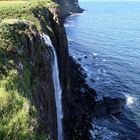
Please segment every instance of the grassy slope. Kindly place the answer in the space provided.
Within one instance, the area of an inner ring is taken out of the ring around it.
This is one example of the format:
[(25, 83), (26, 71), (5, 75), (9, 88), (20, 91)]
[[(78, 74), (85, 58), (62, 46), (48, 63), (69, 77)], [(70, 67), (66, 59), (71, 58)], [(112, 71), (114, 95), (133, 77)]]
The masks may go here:
[[(19, 74), (16, 67), (14, 67), (16, 64), (16, 57), (20, 56), (8, 56), (8, 50), (15, 50), (19, 47), (21, 47), (20, 40), (15, 41), (16, 35), (14, 37), (12, 30), (14, 27), (18, 30), (22, 29), (19, 24), (19, 20), (26, 20), (30, 21), (35, 24), (38, 31), (42, 29), (39, 21), (34, 15), (33, 10), (38, 12), (49, 7), (53, 7), (58, 6), (50, 0), (35, 0), (33, 1), (0, 1), (0, 140), (4, 139), (9, 140), (13, 140), (11, 139), (18, 140), (38, 139), (42, 140), (47, 138), (43, 136), (46, 134), (38, 134), (37, 131), (38, 124), (37, 119), (38, 116), (35, 107), (31, 103), (30, 96), (31, 92), (30, 77), (30, 70), (27, 65), (25, 57), (20, 59), (22, 59), (24, 67), (24, 71), (22, 79), (20, 79)], [(23, 34), (30, 36), (30, 25), (28, 30), (25, 29)], [(45, 20), (43, 15), (39, 15), (42, 20)], [(47, 22), (45, 27), (48, 27)], [(19, 85), (20, 82), (20, 87)]]
[(45, 8), (51, 7), (55, 7), (57, 6), (56, 4), (51, 1), (53, 0), (29, 0), (31, 1), (26, 2), (28, 1), (0, 1), (0, 22), (4, 21), (2, 20), (10, 19), (14, 19), (27, 20), (31, 21), (40, 29), (39, 25), (39, 21), (34, 17), (33, 10)]

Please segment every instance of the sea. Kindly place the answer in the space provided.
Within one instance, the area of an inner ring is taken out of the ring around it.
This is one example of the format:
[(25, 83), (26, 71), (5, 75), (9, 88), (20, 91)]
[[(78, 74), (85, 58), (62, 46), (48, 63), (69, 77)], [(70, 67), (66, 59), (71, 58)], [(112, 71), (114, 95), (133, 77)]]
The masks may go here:
[[(95, 89), (98, 95), (98, 99), (102, 101), (102, 96), (119, 97), (124, 97), (126, 100), (126, 105), (124, 111), (116, 116), (109, 116), (103, 117), (99, 119), (93, 120), (93, 128), (96, 128), (91, 131), (93, 139), (102, 140), (140, 140), (140, 2), (131, 1), (133, 2), (124, 2), (123, 1), (117, 2), (109, 2), (81, 1), (80, 5), (85, 11), (80, 14), (75, 14), (67, 18), (65, 24), (69, 45), (69, 49), (70, 55), (74, 57), (77, 62), (81, 64), (87, 74), (87, 78), (86, 80), (89, 85)], [(93, 131), (96, 129), (96, 132)]]

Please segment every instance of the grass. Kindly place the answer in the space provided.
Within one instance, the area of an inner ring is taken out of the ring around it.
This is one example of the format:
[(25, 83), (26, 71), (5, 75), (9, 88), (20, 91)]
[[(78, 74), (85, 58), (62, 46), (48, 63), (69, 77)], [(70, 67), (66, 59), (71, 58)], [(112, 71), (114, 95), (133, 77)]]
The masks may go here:
[[(34, 11), (39, 10), (37, 11), (41, 11), (42, 9), (55, 7), (59, 6), (55, 3), (51, 1), (53, 0), (31, 0), (27, 1), (0, 1), (0, 22), (5, 21), (7, 20), (5, 19), (13, 19), (26, 20), (31, 21), (36, 25), (39, 30), (41, 29), (39, 20), (35, 17), (34, 13), (35, 15)], [(42, 16), (41, 14), (40, 16)]]
[(27, 140), (31, 139), (35, 139), (35, 129), (37, 129), (37, 124), (38, 126), (37, 119), (37, 112), (34, 106), (32, 105), (31, 104), (29, 99), (24, 97), (20, 93), (18, 89), (18, 81), (17, 83), (18, 78), (18, 74), (16, 69), (10, 69), (8, 75), (6, 76), (1, 76), (0, 83), (0, 139), (2, 140), (7, 139), (5, 140), (10, 140), (15, 139), (20, 140), (27, 139)]
[[(9, 94), (3, 87), (0, 87), (0, 113), (2, 113), (2, 116), (0, 116), (0, 138), (1, 140), (4, 139), (8, 140), (17, 139), (21, 140), (24, 139), (34, 139), (34, 131), (31, 129), (34, 128), (34, 130), (37, 123), (36, 114), (37, 114), (35, 109), (34, 108), (33, 106), (31, 109), (30, 101), (25, 98), (19, 95), (18, 92), (19, 91), (14, 91), (14, 93), (13, 94)], [(34, 115), (31, 116), (29, 112), (29, 111), (33, 113)]]
[[(34, 106), (31, 102), (30, 98), (31, 94), (30, 77), (30, 71), (29, 67), (28, 62), (25, 58), (25, 56), (21, 56), (16, 52), (20, 49), (21, 45), (21, 44), (18, 43), (21, 42), (19, 36), (18, 38), (18, 34), (11, 32), (16, 30), (13, 29), (13, 27), (14, 23), (9, 25), (5, 24), (0, 26), (0, 45), (1, 43), (0, 50), (0, 140), (23, 140), (36, 139), (36, 131), (39, 124), (38, 123), (38, 115), (37, 111)], [(22, 76), (20, 76), (16, 66), (18, 61), (22, 61), (24, 67)], [(25, 26), (23, 26), (18, 23), (16, 28), (22, 29), (24, 32), (24, 29), (29, 29)], [(15, 41), (15, 36), (19, 39)], [(9, 54), (9, 50), (10, 51), (14, 52)], [(27, 30), (24, 34), (28, 34)]]

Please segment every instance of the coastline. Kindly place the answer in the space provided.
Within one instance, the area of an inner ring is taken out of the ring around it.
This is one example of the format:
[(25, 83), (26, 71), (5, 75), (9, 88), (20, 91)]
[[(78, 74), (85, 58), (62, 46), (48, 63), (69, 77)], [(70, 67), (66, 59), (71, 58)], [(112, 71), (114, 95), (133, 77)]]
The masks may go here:
[(67, 140), (71, 140), (73, 139), (78, 140), (82, 139), (87, 140), (91, 138), (90, 130), (92, 127), (92, 122), (91, 124), (94, 115), (93, 112), (93, 107), (96, 96), (96, 91), (88, 86), (85, 81), (86, 75), (82, 67), (70, 56), (69, 58), (70, 58), (69, 62), (70, 64), (70, 83), (71, 95), (69, 98), (69, 106), (67, 114), (67, 117), (65, 117), (64, 124), (64, 126), (66, 126), (64, 130), (64, 135), (65, 135)]
[[(9, 124), (9, 116), (13, 116), (13, 121), (16, 117), (16, 113), (24, 113), (23, 115), (18, 115), (19, 119), (22, 125), (26, 124), (26, 126), (22, 128), (27, 134), (23, 137), (33, 139), (38, 136), (42, 139), (50, 138), (52, 140), (58, 139), (58, 122), (56, 117), (59, 117), (63, 121), (64, 135), (64, 139), (69, 140), (90, 140), (97, 139), (100, 135), (104, 135), (101, 127), (100, 127), (94, 122), (97, 118), (99, 123), (103, 123), (102, 118), (110, 118), (117, 126), (121, 121), (117, 118), (124, 110), (126, 102), (125, 98), (107, 96), (103, 96), (100, 100), (97, 99), (98, 93), (86, 83), (87, 74), (84, 70), (81, 64), (80, 64), (73, 58), (69, 55), (67, 38), (64, 26), (64, 22), (67, 17), (83, 12), (83, 10), (79, 6), (69, 9), (65, 8), (67, 7), (62, 1), (60, 9), (56, 3), (47, 3), (43, 2), (35, 6), (33, 2), (25, 11), (24, 6), (20, 10), (19, 15), (14, 15), (14, 10), (12, 15), (10, 10), (0, 10), (2, 18), (2, 22), (0, 26), (0, 41), (2, 45), (0, 49), (0, 55), (2, 56), (0, 68), (0, 89), (2, 92), (0, 98), (8, 101), (4, 105), (2, 112), (11, 108), (11, 114), (3, 112), (6, 114), (3, 118), (8, 118), (6, 123)], [(54, 57), (49, 49), (49, 45), (50, 41), (56, 52), (55, 59), (58, 58), (58, 65), (54, 72), (56, 73), (60, 73), (54, 81), (53, 76), (53, 67), (50, 67), (54, 60)], [(56, 104), (57, 100), (54, 96), (54, 89), (55, 83), (59, 78), (60, 82), (59, 89), (62, 88), (62, 96), (60, 97), (61, 103)], [(7, 131), (10, 131), (10, 138), (15, 133), (10, 127), (0, 133), (0, 137), (5, 137)], [(45, 33), (51, 38), (46, 44), (40, 34)], [(56, 112), (62, 102), (63, 111), (57, 115)], [(13, 100), (12, 108), (10, 104), (9, 96)], [(84, 55), (83, 59), (87, 62), (88, 56)], [(15, 121), (12, 122), (12, 127), (15, 128)], [(13, 18), (17, 18), (17, 20), (7, 19), (12, 17)], [(28, 128), (33, 125), (34, 129)], [(33, 124), (32, 120), (35, 120), (35, 125)], [(18, 5), (15, 14), (20, 6)], [(0, 106), (4, 104), (0, 102)], [(17, 104), (21, 101), (21, 105)], [(21, 121), (25, 119), (25, 123)], [(7, 13), (9, 17), (6, 17)], [(18, 108), (18, 112), (15, 109)], [(3, 128), (3, 124), (0, 124)], [(30, 129), (32, 131), (26, 131)], [(95, 82), (93, 78), (93, 82)]]
[[(72, 106), (70, 109), (75, 107), (72, 107), (76, 105), (77, 111), (73, 110), (70, 112), (74, 112), (70, 117), (70, 121), (68, 122), (74, 122), (73, 125), (73, 126), (78, 125), (75, 127), (75, 131), (71, 131), (73, 130), (69, 128), (71, 130), (69, 134), (66, 133), (67, 135), (71, 135), (71, 137), (67, 139), (71, 139), (75, 138), (77, 140), (82, 139), (82, 138), (86, 140), (92, 140), (95, 138), (94, 135), (98, 135), (96, 138), (101, 136), (106, 137), (103, 135), (108, 134), (104, 131), (108, 131), (109, 133), (109, 130), (105, 129), (103, 129), (95, 125), (94, 127), (94, 120), (101, 118), (107, 117), (108, 116), (115, 122), (117, 122), (118, 121), (116, 117), (115, 116), (123, 112), (126, 102), (125, 98), (123, 97), (109, 97), (111, 96), (104, 97), (103, 95), (101, 100), (96, 99), (97, 95), (97, 94), (95, 90), (88, 85), (86, 84), (86, 80), (87, 74), (78, 62), (72, 58), (71, 59), (71, 67), (77, 69), (71, 69), (74, 71), (79, 75), (77, 78), (76, 75), (72, 74), (74, 76), (70, 76), (72, 77), (71, 83), (75, 83), (74, 79), (75, 76), (76, 78), (75, 79), (81, 79), (81, 81), (80, 82), (76, 81), (76, 84), (72, 84), (72, 90), (75, 89), (77, 89), (71, 92), (76, 94), (76, 97), (72, 97), (74, 101), (73, 100)], [(84, 117), (78, 121), (78, 117), (80, 116)], [(82, 111), (78, 108), (83, 108), (83, 111)], [(69, 120), (65, 120), (66, 124), (68, 121)], [(100, 131), (102, 131), (103, 134), (101, 135)], [(87, 90), (88, 91), (84, 93), (85, 90)], [(72, 123), (68, 125), (68, 126), (72, 125)], [(82, 127), (77, 127), (80, 125)], [(115, 133), (114, 133), (115, 136), (117, 134)], [(116, 138), (118, 138), (117, 135)], [(70, 15), (73, 16), (75, 15)], [(85, 57), (86, 58), (89, 56)], [(79, 101), (80, 103), (77, 102)], [(92, 92), (92, 96), (91, 94)], [(76, 120), (77, 118), (77, 122)], [(113, 131), (112, 134), (113, 135)]]

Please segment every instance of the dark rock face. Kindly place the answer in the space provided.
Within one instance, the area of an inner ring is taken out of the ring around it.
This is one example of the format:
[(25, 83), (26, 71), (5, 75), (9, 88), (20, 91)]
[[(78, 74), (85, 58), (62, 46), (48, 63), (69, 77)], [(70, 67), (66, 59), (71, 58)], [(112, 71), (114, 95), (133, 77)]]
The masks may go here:
[(121, 113), (123, 111), (125, 104), (125, 99), (123, 98), (119, 98), (118, 96), (118, 98), (104, 97), (103, 100), (104, 98), (104, 102), (107, 109), (107, 112), (110, 114), (114, 114)]
[(114, 115), (122, 112), (124, 108), (125, 104), (126, 103), (124, 98), (121, 98), (117, 97), (119, 98), (104, 97), (103, 96), (103, 100), (99, 101), (94, 103), (93, 110), (94, 114), (95, 112), (96, 117), (100, 117), (110, 114)]
[(83, 12), (83, 11), (82, 7), (81, 9), (78, 3), (78, 0), (55, 0), (55, 3), (56, 1), (59, 5), (60, 3), (61, 13), (62, 17), (65, 17), (73, 13), (79, 13)]
[(79, 64), (77, 64), (70, 56), (69, 69), (69, 74), (70, 80), (68, 84), (69, 87), (69, 91), (67, 97), (66, 96), (67, 102), (67, 110), (64, 119), (64, 135), (66, 140), (89, 140), (90, 135), (89, 131), (92, 126), (91, 127), (91, 123), (93, 115), (93, 104), (95, 100), (96, 94), (95, 90), (91, 89), (88, 85), (85, 84), (85, 79), (86, 75), (85, 75), (83, 70)]
[[(61, 16), (60, 10), (59, 7), (55, 7), (55, 8), (43, 9), (37, 9), (33, 11), (34, 14), (37, 19), (38, 17), (38, 19), (40, 23), (42, 32), (45, 33), (49, 34), (50, 37), (53, 45), (56, 51), (56, 53), (58, 58), (58, 62), (60, 75), (60, 79), (63, 90), (64, 91), (66, 92), (67, 82), (68, 76), (68, 59), (69, 55), (68, 50), (68, 44), (65, 30)], [(52, 30), (50, 31), (49, 29), (48, 31), (48, 27)]]
[[(39, 9), (40, 11), (41, 12), (33, 11), (36, 18), (37, 17), (40, 22), (42, 28), (42, 32), (47, 33), (48, 33), (47, 27), (46, 26), (46, 22), (51, 30), (52, 30), (49, 34), (50, 37), (53, 45), (56, 51), (57, 56), (58, 60), (59, 70), (60, 73), (59, 73), (62, 90), (62, 95), (64, 116), (65, 116), (67, 108), (67, 97), (68, 92), (67, 85), (69, 77), (68, 76), (68, 59), (69, 55), (68, 50), (68, 46), (67, 39), (65, 31), (63, 24), (63, 22), (60, 17), (60, 11), (58, 7), (56, 8), (50, 8), (49, 10), (45, 9)], [(55, 103), (53, 104), (52, 100), (54, 100), (53, 98), (49, 100), (51, 102), (49, 103), (48, 104), (48, 110), (52, 110), (52, 107), (50, 106), (55, 106)], [(53, 124), (53, 122), (57, 122), (55, 121), (53, 119), (51, 120), (51, 118), (53, 114), (48, 113), (48, 117), (49, 117)], [(57, 129), (54, 127), (52, 132), (51, 133), (55, 136), (54, 129), (56, 133)], [(50, 66), (46, 64), (46, 66), (44, 64), (44, 67), (46, 67)], [(55, 140), (57, 138), (50, 138), (53, 140), (53, 139)], [(49, 77), (48, 80), (45, 81), (48, 82), (49, 82)], [(52, 128), (54, 126), (52, 123)], [(54, 115), (55, 117), (55, 113), (54, 111)], [(49, 76), (49, 72), (48, 75)], [(42, 102), (44, 102), (43, 100)], [(45, 88), (45, 85), (44, 86)]]
[[(88, 114), (87, 116), (88, 109), (87, 104), (92, 100), (93, 102), (94, 98), (95, 91), (89, 88), (85, 83), (84, 77), (86, 77), (81, 73), (81, 69), (79, 65), (78, 67), (73, 60), (69, 58), (68, 48), (68, 44), (66, 35), (65, 30), (63, 24), (62, 17), (63, 17), (70, 14), (70, 10), (72, 12), (80, 12), (81, 9), (80, 9), (78, 5), (74, 4), (74, 1), (68, 1), (57, 1), (60, 5), (61, 11), (57, 8), (51, 8), (48, 10), (38, 9), (40, 10), (39, 14), (37, 11), (33, 11), (35, 16), (40, 22), (42, 29), (43, 32), (46, 33), (46, 23), (48, 23), (48, 25), (51, 29), (52, 31), (49, 35), (51, 39), (57, 54), (60, 75), (60, 79), (62, 88), (62, 95), (63, 109), (64, 117), (63, 119), (64, 139), (68, 140), (77, 139), (83, 139), (83, 138), (87, 139), (88, 135), (88, 128), (91, 124), (86, 120), (90, 120)], [(54, 135), (52, 133), (51, 139), (56, 139), (56, 129), (54, 126), (57, 124), (52, 124), (53, 130), (52, 128), (52, 132)], [(49, 96), (50, 101), (48, 104), (48, 110), (50, 110), (53, 108), (50, 106), (55, 106), (55, 103), (51, 102), (53, 98), (51, 100)], [(85, 94), (81, 94), (82, 92), (80, 94), (80, 88), (84, 87)], [(35, 99), (39, 102), (40, 101), (44, 103), (44, 98), (40, 97), (40, 99)], [(56, 113), (54, 111), (51, 115), (49, 112), (47, 117), (49, 117), (51, 121), (51, 119), (52, 115)], [(52, 123), (57, 121), (52, 119)], [(86, 128), (82, 129), (81, 125)], [(74, 126), (75, 124), (76, 122), (76, 126)], [(45, 91), (44, 89), (41, 90)], [(65, 3), (68, 2), (67, 4)], [(90, 94), (89, 92), (90, 89)], [(78, 109), (79, 111), (76, 110)], [(46, 117), (45, 115), (44, 118)], [(78, 117), (81, 116), (80, 118)]]

